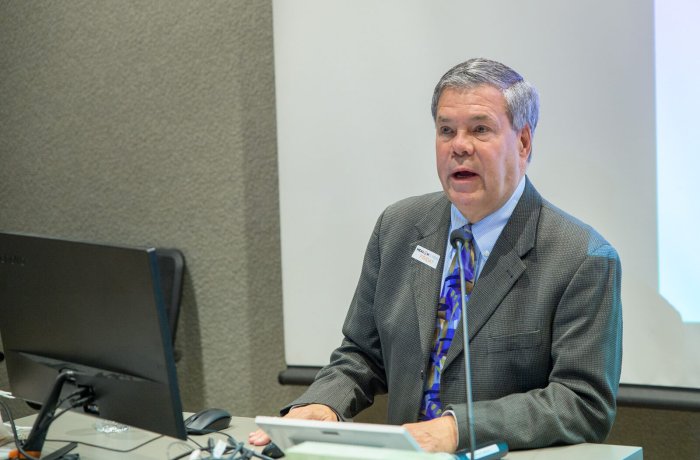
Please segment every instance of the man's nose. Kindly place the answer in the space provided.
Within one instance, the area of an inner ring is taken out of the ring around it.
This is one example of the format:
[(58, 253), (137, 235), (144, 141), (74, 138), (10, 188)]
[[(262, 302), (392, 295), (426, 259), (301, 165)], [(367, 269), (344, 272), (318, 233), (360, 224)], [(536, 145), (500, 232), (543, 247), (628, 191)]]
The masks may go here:
[(458, 156), (471, 155), (474, 153), (474, 148), (473, 139), (465, 133), (458, 133), (453, 139), (452, 145), (453, 153)]

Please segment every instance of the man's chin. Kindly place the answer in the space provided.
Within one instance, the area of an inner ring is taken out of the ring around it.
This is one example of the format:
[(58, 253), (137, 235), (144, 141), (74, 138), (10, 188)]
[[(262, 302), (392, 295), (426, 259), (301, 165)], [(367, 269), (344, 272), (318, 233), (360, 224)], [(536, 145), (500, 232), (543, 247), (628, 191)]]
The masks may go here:
[(470, 223), (474, 223), (486, 216), (481, 214), (481, 209), (482, 207), (478, 194), (472, 193), (467, 194), (465, 193), (456, 193), (453, 191), (447, 194), (448, 198), (460, 212)]

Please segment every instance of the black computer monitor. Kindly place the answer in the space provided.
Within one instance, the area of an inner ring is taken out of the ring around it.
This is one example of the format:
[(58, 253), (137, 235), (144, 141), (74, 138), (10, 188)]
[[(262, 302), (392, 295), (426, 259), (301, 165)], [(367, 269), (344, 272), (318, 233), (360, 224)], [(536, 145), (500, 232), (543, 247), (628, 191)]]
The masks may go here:
[(16, 397), (45, 405), (60, 372), (67, 375), (61, 391), (64, 396), (82, 388), (85, 402), (80, 409), (107, 419), (177, 438), (186, 439), (169, 328), (159, 284), (158, 265), (155, 249), (141, 249), (0, 232), (0, 328), (11, 390)]

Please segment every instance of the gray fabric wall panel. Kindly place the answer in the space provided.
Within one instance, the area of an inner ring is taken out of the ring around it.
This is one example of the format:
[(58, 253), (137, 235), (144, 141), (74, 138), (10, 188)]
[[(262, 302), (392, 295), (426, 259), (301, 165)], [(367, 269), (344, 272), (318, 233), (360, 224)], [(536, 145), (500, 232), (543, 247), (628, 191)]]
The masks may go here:
[(184, 408), (191, 411), (210, 406), (226, 407), (237, 415), (272, 414), (301, 390), (277, 385), (277, 372), (284, 367), (282, 325), (274, 84), (271, 9), (269, 2), (220, 1), (94, 2), (29, 2), (0, 2), (0, 228), (88, 241), (144, 246), (178, 247), (185, 253), (187, 268), (176, 348), (183, 353), (178, 369)]

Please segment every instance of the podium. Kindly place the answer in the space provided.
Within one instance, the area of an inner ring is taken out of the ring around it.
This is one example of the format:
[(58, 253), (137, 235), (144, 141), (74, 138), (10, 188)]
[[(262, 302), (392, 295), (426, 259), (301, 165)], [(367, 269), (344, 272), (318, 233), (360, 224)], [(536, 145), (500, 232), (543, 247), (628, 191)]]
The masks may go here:
[[(75, 451), (79, 453), (82, 460), (160, 460), (174, 457), (187, 451), (187, 444), (194, 448), (194, 444), (132, 427), (121, 433), (100, 433), (95, 430), (94, 425), (98, 419), (79, 413), (69, 412), (56, 419), (49, 430), (44, 450), (44, 455), (59, 449), (69, 442), (74, 441), (80, 443)], [(641, 447), (608, 445), (604, 444), (580, 444), (575, 445), (509, 452), (504, 458), (508, 460), (551, 460), (564, 458), (568, 460), (642, 460), (643, 456)], [(253, 418), (234, 416), (226, 432), (238, 440), (245, 442), (249, 433), (257, 429)], [(21, 428), (30, 428), (35, 416), (19, 418), (16, 422)], [(292, 449), (302, 450), (303, 445), (299, 445), (289, 450), (287, 459), (294, 460)], [(207, 436), (192, 436), (201, 444), (206, 444)], [(296, 458), (330, 458), (328, 457), (313, 457), (310, 453), (305, 457), (296, 456)], [(261, 452), (262, 448), (257, 447), (252, 449)], [(342, 446), (344, 450), (349, 446)]]
[[(296, 446), (288, 450), (286, 458), (290, 460), (348, 460), (352, 459), (375, 460), (395, 460), (402, 459), (409, 460), (413, 459), (428, 460), (448, 460), (454, 457), (449, 454), (424, 454), (391, 450), (365, 448), (358, 446), (341, 446), (329, 444), (307, 442)], [(638, 447), (609, 445), (603, 444), (581, 444), (575, 445), (508, 452), (503, 460), (592, 460), (643, 460), (642, 449)]]

